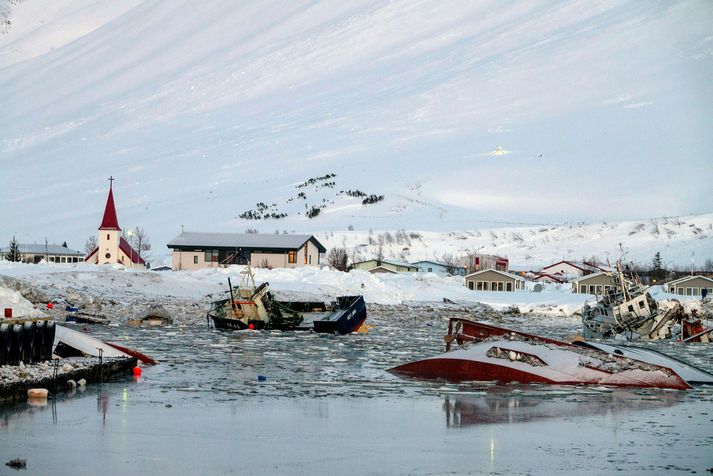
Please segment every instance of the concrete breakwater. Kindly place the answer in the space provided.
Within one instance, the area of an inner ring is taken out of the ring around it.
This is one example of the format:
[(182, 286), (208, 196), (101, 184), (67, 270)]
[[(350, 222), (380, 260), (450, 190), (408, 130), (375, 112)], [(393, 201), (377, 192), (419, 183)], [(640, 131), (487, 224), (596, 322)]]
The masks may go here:
[(101, 363), (95, 358), (68, 358), (57, 361), (57, 371), (55, 376), (55, 366), (54, 361), (43, 362), (28, 366), (0, 366), (0, 402), (10, 402), (23, 401), (27, 399), (27, 391), (32, 388), (45, 388), (51, 393), (63, 392), (67, 387), (67, 381), (72, 380), (77, 381), (84, 378), (87, 383), (101, 383), (118, 376), (131, 375), (137, 364), (137, 359), (133, 357), (105, 359)]

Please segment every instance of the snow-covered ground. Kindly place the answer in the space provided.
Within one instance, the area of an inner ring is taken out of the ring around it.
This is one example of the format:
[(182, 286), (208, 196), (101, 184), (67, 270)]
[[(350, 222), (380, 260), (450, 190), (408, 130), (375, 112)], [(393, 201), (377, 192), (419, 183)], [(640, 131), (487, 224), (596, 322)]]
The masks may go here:
[[(446, 299), (462, 305), (484, 304), (498, 311), (515, 311), (523, 314), (544, 315), (568, 317), (578, 312), (586, 300), (592, 300), (593, 296), (571, 293), (569, 285), (547, 284), (541, 292), (534, 292), (532, 283), (528, 283), (528, 289), (514, 292), (473, 291), (465, 288), (463, 278), (424, 273), (402, 274), (371, 274), (365, 271), (357, 270), (346, 273), (329, 269), (306, 267), (293, 269), (254, 269), (256, 283), (269, 282), (272, 290), (279, 296), (291, 299), (332, 299), (338, 295), (363, 294), (367, 303), (389, 305), (414, 304), (442, 304)], [(242, 267), (235, 266), (227, 268), (193, 271), (165, 272), (126, 270), (119, 267), (72, 264), (63, 265), (45, 264), (34, 265), (4, 262), (0, 264), (0, 274), (21, 279), (37, 287), (51, 299), (75, 305), (95, 300), (99, 302), (116, 302), (129, 305), (134, 302), (151, 303), (205, 303), (227, 291), (227, 279), (231, 279), (233, 285), (240, 284)], [(0, 287), (0, 307), (15, 307), (14, 315), (30, 312), (31, 306), (14, 292)], [(659, 286), (655, 291), (656, 298), (662, 300), (680, 298), (685, 301), (696, 302), (696, 298), (667, 295)]]

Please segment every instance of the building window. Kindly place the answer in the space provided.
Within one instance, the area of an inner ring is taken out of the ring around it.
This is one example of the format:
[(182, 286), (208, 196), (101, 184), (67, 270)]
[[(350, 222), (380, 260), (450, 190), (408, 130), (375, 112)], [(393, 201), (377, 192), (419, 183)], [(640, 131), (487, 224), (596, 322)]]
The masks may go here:
[[(432, 268), (429, 267), (427, 270), (428, 272), (432, 272)], [(472, 287), (471, 288), (472, 290)]]
[(106, 239), (109, 240), (110, 240), (110, 234), (107, 234), (107, 235)]
[(498, 282), (497, 285), (497, 290), (499, 291), (503, 291), (504, 289), (503, 282)]
[(469, 282), (468, 283), (468, 288), (471, 290), (475, 289), (474, 288), (473, 282), (471, 281)]
[(309, 255), (309, 264), (311, 264), (311, 255)]
[(601, 295), (602, 293), (602, 285), (596, 285), (596, 294)]
[(506, 285), (506, 290), (508, 291), (512, 291), (512, 284), (511, 282), (507, 282)]
[(476, 290), (483, 290), (483, 282), (479, 281), (477, 281), (476, 284)]
[(204, 253), (204, 258), (206, 262), (218, 262), (218, 250), (206, 250)]
[(193, 258), (193, 262), (194, 264), (198, 264), (198, 256), (194, 256)]
[(295, 251), (289, 251), (288, 254), (288, 263), (293, 264), (295, 263)]

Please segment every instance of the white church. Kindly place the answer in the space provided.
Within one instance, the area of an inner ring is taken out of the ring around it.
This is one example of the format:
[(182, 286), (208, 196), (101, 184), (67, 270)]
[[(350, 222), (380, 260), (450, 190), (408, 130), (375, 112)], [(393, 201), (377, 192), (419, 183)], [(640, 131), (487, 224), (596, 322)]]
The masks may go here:
[(119, 264), (129, 268), (135, 268), (142, 269), (146, 267), (145, 263), (138, 252), (121, 236), (121, 229), (119, 226), (113, 196), (112, 186), (113, 178), (110, 178), (110, 187), (102, 222), (99, 228), (98, 242), (98, 246), (85, 258), (85, 262), (95, 264)]

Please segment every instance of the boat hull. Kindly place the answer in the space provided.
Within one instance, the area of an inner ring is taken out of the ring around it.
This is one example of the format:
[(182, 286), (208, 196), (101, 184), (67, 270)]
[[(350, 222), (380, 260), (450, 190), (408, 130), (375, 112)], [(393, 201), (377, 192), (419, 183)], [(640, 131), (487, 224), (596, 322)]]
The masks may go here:
[(567, 343), (462, 319), (454, 319), (449, 326), (449, 335), (445, 337), (447, 344), (455, 340), (461, 343), (470, 342), (466, 347), (447, 352), (441, 355), (409, 363), (388, 370), (397, 375), (432, 380), (442, 380), (454, 382), (473, 381), (493, 381), (501, 383), (538, 383), (568, 385), (603, 385), (623, 387), (643, 387), (677, 389), (690, 389), (690, 385), (675, 372), (669, 368)]
[[(315, 313), (321, 317), (313, 320), (310, 325), (272, 327), (279, 330), (313, 330), (319, 333), (348, 334), (357, 330), (365, 322), (367, 315), (366, 305), (363, 296), (341, 296), (337, 298), (336, 305), (327, 313), (328, 308), (324, 302), (278, 302), (283, 309), (287, 308), (302, 315), (306, 318), (310, 318), (310, 313)], [(245, 321), (209, 312), (208, 317), (217, 329), (226, 330), (247, 330), (252, 324), (252, 329), (258, 330), (267, 328), (266, 322), (261, 320), (251, 320)]]

